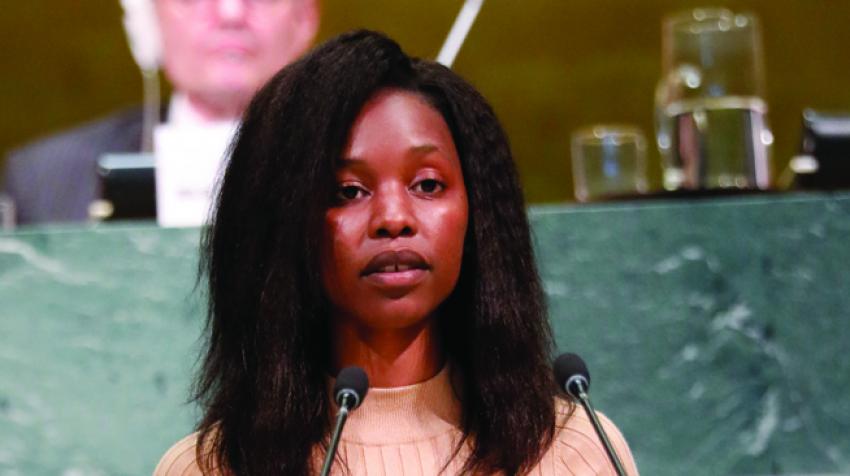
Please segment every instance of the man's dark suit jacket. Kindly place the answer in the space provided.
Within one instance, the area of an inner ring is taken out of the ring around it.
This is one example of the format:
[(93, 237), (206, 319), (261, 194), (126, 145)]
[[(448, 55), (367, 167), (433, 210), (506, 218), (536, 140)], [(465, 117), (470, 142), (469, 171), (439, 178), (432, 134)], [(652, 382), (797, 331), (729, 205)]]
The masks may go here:
[(12, 152), (7, 159), (3, 192), (10, 196), (16, 205), (17, 224), (84, 221), (88, 219), (88, 207), (92, 201), (101, 197), (101, 186), (96, 169), (98, 159), (106, 153), (139, 152), (141, 148), (142, 122), (142, 110), (138, 108), (121, 112), (36, 142)]

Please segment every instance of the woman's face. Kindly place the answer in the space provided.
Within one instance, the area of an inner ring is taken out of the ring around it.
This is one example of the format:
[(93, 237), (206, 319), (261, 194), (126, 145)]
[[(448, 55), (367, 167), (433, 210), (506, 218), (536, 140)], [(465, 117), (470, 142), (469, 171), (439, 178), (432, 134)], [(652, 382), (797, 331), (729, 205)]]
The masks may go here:
[(397, 89), (386, 89), (379, 92), (365, 104), (352, 126), (336, 178), (337, 185), (333, 205), (326, 211), (321, 253), (321, 269), (324, 287), (332, 305), (335, 319), (351, 319), (356, 326), (375, 331), (406, 328), (423, 323), (450, 294), (458, 280), (468, 219), (467, 198), (461, 166), (451, 133), (441, 114), (417, 94)]

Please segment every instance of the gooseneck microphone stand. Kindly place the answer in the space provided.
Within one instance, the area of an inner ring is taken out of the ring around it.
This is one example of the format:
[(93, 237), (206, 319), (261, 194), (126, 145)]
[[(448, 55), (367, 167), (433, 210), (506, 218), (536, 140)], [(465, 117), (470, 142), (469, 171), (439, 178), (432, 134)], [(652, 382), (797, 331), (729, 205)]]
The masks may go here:
[(618, 476), (627, 476), (622, 464), (597, 417), (596, 413), (591, 404), (588, 394), (590, 383), (590, 375), (584, 360), (576, 354), (570, 353), (563, 353), (555, 361), (553, 367), (556, 381), (561, 389), (581, 404), (588, 416)]
[(338, 446), (343, 427), (351, 410), (354, 406), (354, 402), (355, 398), (353, 394), (349, 393), (344, 393), (341, 397), (342, 400), (337, 417), (335, 426), (329, 448), (326, 455), (321, 473), (321, 476), (327, 476), (333, 463), (333, 459), (337, 451)]
[(588, 382), (582, 375), (575, 375), (567, 381), (566, 386), (569, 394), (578, 400), (586, 412), (602, 442), (605, 449), (616, 471), (618, 476), (627, 476), (622, 464), (602, 427), (592, 406), (587, 393)]
[(336, 422), (320, 476), (327, 476), (330, 471), (338, 446), (343, 427), (350, 412), (359, 407), (367, 393), (369, 384), (367, 374), (360, 367), (348, 367), (339, 372), (334, 388), (335, 400), (339, 407)]

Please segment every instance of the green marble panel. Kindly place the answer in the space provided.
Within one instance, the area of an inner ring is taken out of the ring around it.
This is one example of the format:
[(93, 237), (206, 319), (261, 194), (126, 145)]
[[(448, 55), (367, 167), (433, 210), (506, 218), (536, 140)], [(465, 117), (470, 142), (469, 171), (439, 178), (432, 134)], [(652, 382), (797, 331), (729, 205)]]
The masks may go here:
[[(850, 194), (727, 199), (695, 202), (650, 202), (578, 207), (534, 207), (531, 214), (537, 249), (559, 348), (581, 353), (591, 366), (595, 406), (615, 420), (629, 440), (644, 475), (850, 473), (850, 359), (846, 355), (850, 298), (846, 277), (850, 254)], [(149, 474), (166, 447), (191, 430), (198, 413), (186, 402), (203, 320), (202, 296), (195, 286), (198, 230), (163, 229), (142, 225), (27, 230), (0, 236), (0, 475)]]
[(191, 370), (196, 358), (202, 318), (194, 285), (196, 271), (198, 230), (166, 230), (151, 227), (108, 227), (85, 230), (61, 229), (0, 235), (0, 458), (0, 475), (150, 475), (159, 457), (172, 442), (190, 431), (195, 419), (194, 408), (186, 403)]
[(688, 203), (627, 204), (569, 209), (537, 207), (532, 214), (541, 266), (559, 347), (585, 355), (595, 380), (592, 392), (598, 409), (612, 416), (628, 437), (643, 474), (685, 474), (692, 475), (838, 473), (850, 474), (850, 361), (846, 348), (850, 338), (850, 285), (850, 197), (843, 195), (729, 199)]

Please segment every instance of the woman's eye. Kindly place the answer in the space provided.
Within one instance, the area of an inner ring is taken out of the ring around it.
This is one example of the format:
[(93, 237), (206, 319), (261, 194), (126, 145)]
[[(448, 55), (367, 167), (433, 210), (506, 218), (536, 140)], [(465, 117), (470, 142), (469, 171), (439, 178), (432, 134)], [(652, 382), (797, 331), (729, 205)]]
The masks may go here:
[(421, 193), (430, 194), (438, 193), (444, 189), (444, 185), (437, 180), (433, 179), (425, 179), (418, 182), (413, 186), (414, 190)]
[(339, 187), (337, 191), (336, 198), (341, 201), (349, 201), (357, 199), (365, 196), (365, 190), (358, 186), (354, 185), (344, 185)]

